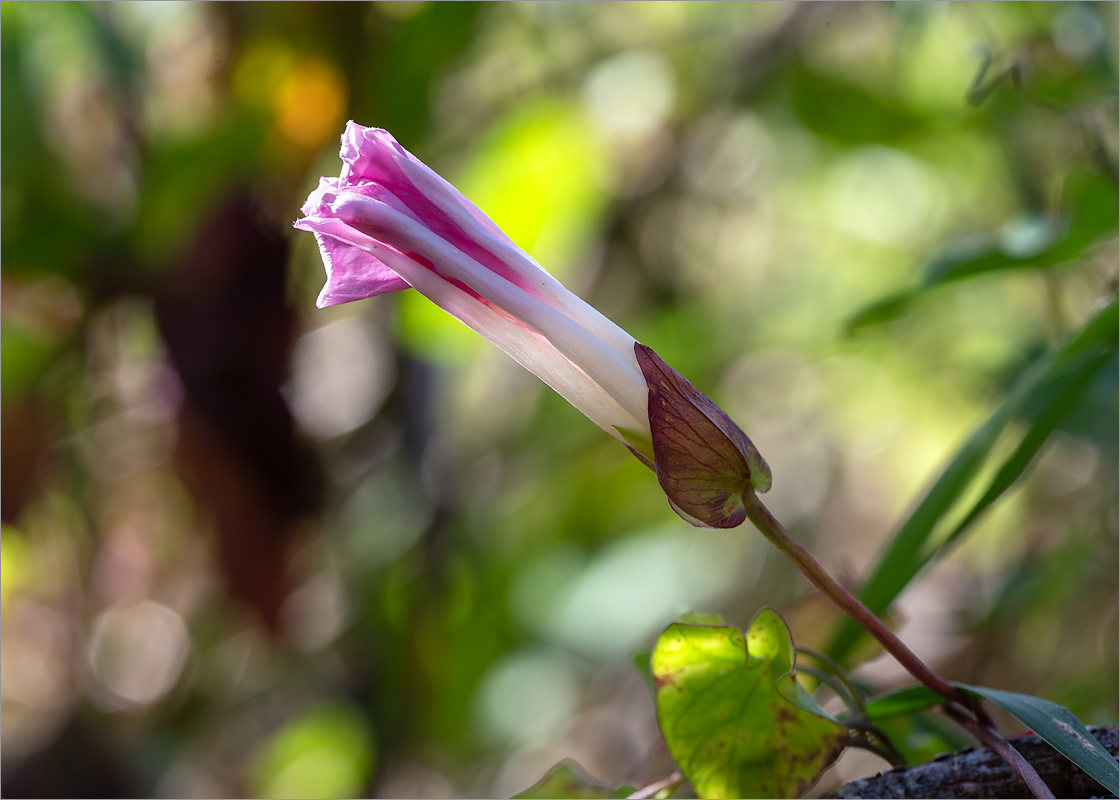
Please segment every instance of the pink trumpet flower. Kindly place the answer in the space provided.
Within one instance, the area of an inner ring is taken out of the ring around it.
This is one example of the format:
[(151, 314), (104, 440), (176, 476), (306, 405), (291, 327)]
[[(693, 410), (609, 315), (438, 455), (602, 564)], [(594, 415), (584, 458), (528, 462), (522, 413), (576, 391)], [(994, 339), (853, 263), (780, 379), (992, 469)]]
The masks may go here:
[(769, 489), (770, 470), (747, 436), (718, 407), (646, 347), (561, 285), (456, 189), (404, 149), (387, 131), (349, 123), (342, 137), (340, 178), (322, 178), (302, 209), (305, 216), (294, 227), (315, 233), (328, 277), (316, 305), (325, 307), (412, 287), (509, 354), (652, 468), (675, 511), (696, 526), (727, 528), (745, 520), (744, 493)]

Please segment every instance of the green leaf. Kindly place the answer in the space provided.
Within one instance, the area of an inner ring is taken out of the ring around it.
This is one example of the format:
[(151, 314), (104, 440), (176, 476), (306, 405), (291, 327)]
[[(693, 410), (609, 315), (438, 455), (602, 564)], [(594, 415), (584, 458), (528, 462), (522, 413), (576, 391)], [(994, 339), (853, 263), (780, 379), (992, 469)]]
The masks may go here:
[(1120, 794), (1120, 770), (1116, 761), (1085, 727), (1070, 710), (1058, 704), (1033, 696), (987, 688), (957, 684), (959, 686), (1001, 707), (1032, 730), (1048, 743), (1082, 769), (1114, 795)]
[(874, 720), (875, 724), (890, 740), (904, 757), (905, 763), (911, 765), (923, 764), (933, 760), (940, 755), (957, 751), (976, 744), (974, 738), (955, 722), (942, 714), (928, 710), (893, 716)]
[[(994, 413), (970, 436), (899, 529), (860, 593), (861, 600), (875, 613), (881, 614), (928, 562), (944, 551), (944, 545), (959, 538), (980, 514), (1006, 493), (1029, 465), (1050, 432), (1084, 392), (1091, 378), (1115, 356), (1120, 329), (1117, 301), (1114, 297), (1079, 333), (1035, 362), (1016, 382)], [(1018, 417), (1027, 423), (1011, 456), (999, 470), (980, 499), (944, 537), (933, 537), (994, 451), (1005, 428)], [(864, 632), (851, 619), (844, 619), (827, 651), (838, 662), (847, 656)]]
[(852, 144), (874, 143), (880, 144), (898, 139), (921, 125), (925, 121), (888, 96), (870, 91), (856, 84), (819, 72), (807, 70), (795, 70), (791, 76), (791, 107), (807, 128), (837, 141)]
[[(728, 624), (722, 614), (712, 612), (687, 612), (680, 615), (675, 622), (683, 624), (717, 626)], [(631, 658), (633, 663), (648, 683), (651, 689), (656, 689), (651, 664), (652, 647), (634, 653)]]
[(3, 323), (0, 327), (0, 383), (3, 387), (3, 400), (7, 403), (26, 396), (36, 382), (57, 358), (64, 344), (29, 328)]
[(775, 688), (781, 697), (802, 710), (815, 716), (830, 720), (843, 727), (842, 722), (825, 710), (799, 680), (794, 673), (791, 672), (778, 679)]
[(917, 299), (931, 290), (949, 283), (992, 272), (1026, 268), (1046, 269), (1079, 258), (1085, 250), (1115, 231), (1120, 210), (1114, 183), (1103, 176), (1082, 172), (1072, 175), (1065, 188), (1068, 210), (1057, 216), (1026, 213), (1009, 220), (996, 234), (965, 237), (950, 244), (930, 261), (916, 286), (876, 302), (854, 315), (848, 324), (848, 331), (885, 322), (901, 314)]
[(550, 800), (554, 798), (575, 798), (579, 799), (610, 798), (625, 798), (637, 789), (628, 785), (613, 787), (596, 782), (589, 778), (575, 762), (566, 759), (553, 767), (537, 782), (523, 791), (513, 796), (514, 800), (520, 799), (531, 800)]
[[(951, 544), (978, 518), (1015, 483), (1026, 470), (1050, 435), (1083, 394), (1092, 379), (1114, 356), (1112, 348), (1100, 351), (1088, 353), (1077, 359), (1041, 391), (1036, 395), (1040, 401), (1035, 408), (1035, 417), (1016, 449), (1000, 468), (981, 497), (938, 547), (939, 552)], [(923, 561), (933, 558), (936, 554), (930, 553)]]
[[(1115, 760), (1068, 708), (1047, 700), (1028, 695), (955, 682), (958, 687), (993, 703), (1008, 712), (1114, 794), (1120, 789), (1120, 771)], [(905, 688), (871, 700), (867, 706), (867, 716), (874, 721), (927, 709), (945, 700), (925, 686), (918, 685)]]
[(634, 653), (631, 658), (633, 663), (648, 683), (651, 689), (655, 688), (651, 664), (651, 657), (652, 649), (646, 649)]
[(877, 301), (859, 311), (848, 320), (846, 327), (847, 334), (851, 335), (859, 329), (886, 322), (902, 314), (919, 294), (920, 289), (908, 289)]
[[(680, 769), (702, 798), (754, 797), (794, 797), (809, 787), (845, 746), (849, 736), (843, 726), (788, 701), (779, 690), (779, 681), (793, 681), (794, 646), (788, 627), (777, 611), (762, 609), (745, 634), (734, 626), (696, 626), (674, 623), (659, 637), (651, 660), (657, 689), (658, 719), (666, 742)], [(783, 682), (783, 689), (790, 694), (791, 683)]]
[(944, 698), (923, 685), (911, 686), (870, 699), (866, 706), (866, 716), (874, 722), (891, 717), (923, 711), (946, 701)]

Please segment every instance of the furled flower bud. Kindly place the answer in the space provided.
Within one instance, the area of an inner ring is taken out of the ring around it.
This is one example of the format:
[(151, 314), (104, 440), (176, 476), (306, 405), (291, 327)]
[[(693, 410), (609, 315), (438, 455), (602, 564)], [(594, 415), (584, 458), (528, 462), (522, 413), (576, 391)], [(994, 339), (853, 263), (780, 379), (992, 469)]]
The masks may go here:
[(744, 521), (743, 492), (768, 490), (770, 470), (748, 438), (721, 410), (656, 355), (563, 286), (515, 244), (462, 194), (403, 148), (385, 131), (349, 123), (342, 137), (340, 178), (323, 178), (303, 207), (304, 216), (294, 226), (315, 233), (327, 272), (327, 282), (318, 299), (319, 308), (412, 287), (495, 344), (553, 388), (608, 433), (624, 443), (655, 472), (674, 509), (695, 526), (732, 527)]

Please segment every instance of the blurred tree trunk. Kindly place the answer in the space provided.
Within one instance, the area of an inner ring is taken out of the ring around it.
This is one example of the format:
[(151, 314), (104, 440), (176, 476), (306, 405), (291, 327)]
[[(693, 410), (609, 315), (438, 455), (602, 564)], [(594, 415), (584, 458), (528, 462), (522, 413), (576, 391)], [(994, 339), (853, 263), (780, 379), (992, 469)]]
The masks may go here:
[(300, 438), (281, 389), (288, 377), (290, 354), (296, 332), (296, 316), (286, 295), (288, 244), (281, 232), (266, 225), (247, 191), (232, 192), (202, 224), (195, 238), (173, 265), (157, 296), (156, 311), (160, 329), (183, 386), (185, 399), (179, 422), (178, 461), (215, 530), (218, 561), (229, 592), (257, 612), (268, 625), (275, 626), (288, 589), (287, 558), (289, 544), (300, 523), (317, 513), (322, 495), (322, 473), (311, 448)]

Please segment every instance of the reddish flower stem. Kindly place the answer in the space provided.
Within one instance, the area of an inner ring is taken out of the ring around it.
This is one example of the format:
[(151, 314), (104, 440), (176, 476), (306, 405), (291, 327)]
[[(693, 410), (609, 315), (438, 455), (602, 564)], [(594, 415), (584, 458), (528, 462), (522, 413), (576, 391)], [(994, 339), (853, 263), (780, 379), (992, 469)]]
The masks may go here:
[(1050, 799), (1053, 795), (1034, 769), (999, 733), (980, 701), (947, 681), (935, 672), (889, 629), (886, 624), (828, 572), (820, 563), (769, 511), (754, 492), (749, 490), (743, 494), (747, 516), (762, 534), (797, 566), (810, 582), (879, 641), (896, 660), (921, 683), (951, 702), (944, 708), (950, 716), (1001, 755), (1024, 780), (1036, 797)]
[(973, 706), (971, 696), (951, 684), (932, 670), (889, 629), (886, 624), (829, 573), (820, 563), (769, 511), (754, 492), (747, 492), (744, 499), (748, 517), (763, 534), (785, 555), (791, 560), (814, 585), (879, 641), (889, 653), (920, 682), (947, 699), (969, 708)]
[(949, 705), (944, 707), (945, 713), (971, 732), (1006, 761), (1024, 781), (1036, 798), (1054, 798), (1055, 795), (1027, 759), (1018, 751), (992, 726), (968, 716), (955, 706)]

